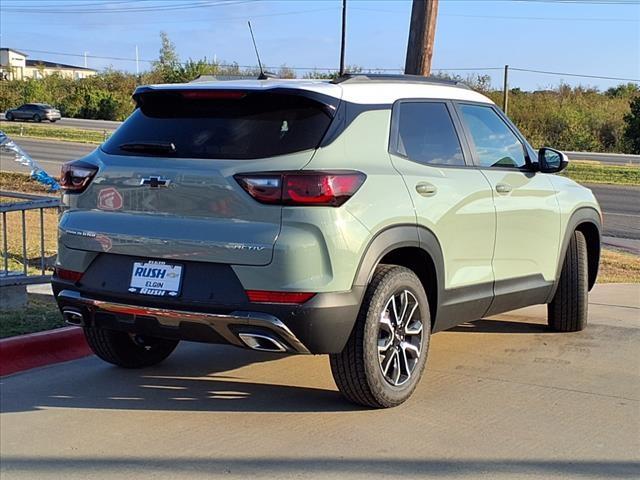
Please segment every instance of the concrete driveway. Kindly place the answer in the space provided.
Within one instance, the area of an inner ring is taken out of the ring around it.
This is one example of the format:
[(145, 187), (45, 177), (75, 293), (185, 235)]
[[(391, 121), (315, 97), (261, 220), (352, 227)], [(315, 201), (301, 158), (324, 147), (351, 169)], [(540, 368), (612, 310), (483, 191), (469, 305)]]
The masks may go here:
[(589, 329), (576, 334), (556, 334), (545, 331), (545, 307), (531, 307), (438, 334), (433, 338), (426, 375), (413, 398), (401, 407), (384, 411), (363, 410), (343, 402), (332, 381), (326, 357), (280, 357), (218, 346), (184, 344), (164, 365), (141, 371), (121, 370), (89, 358), (8, 377), (1, 381), (0, 450), (2, 479), (173, 478), (373, 478), (638, 478), (640, 474), (640, 285), (600, 285), (591, 294)]

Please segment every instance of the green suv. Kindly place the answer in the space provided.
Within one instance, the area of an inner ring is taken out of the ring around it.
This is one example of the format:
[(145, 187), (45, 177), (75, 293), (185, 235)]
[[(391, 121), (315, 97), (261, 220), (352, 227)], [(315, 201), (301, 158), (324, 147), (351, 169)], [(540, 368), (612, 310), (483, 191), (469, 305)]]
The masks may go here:
[(591, 191), (556, 173), (567, 166), (566, 155), (546, 147), (536, 152), (491, 100), (455, 82), (405, 76), (348, 75), (331, 82), (276, 79), (142, 86), (132, 95), (138, 108), (103, 145), (83, 159), (63, 165), (64, 211), (59, 224), (59, 250), (53, 284), (59, 307), (68, 322), (82, 326), (91, 349), (103, 360), (127, 368), (149, 367), (165, 359), (181, 340), (230, 344), (260, 351), (305, 354), (328, 354), (336, 385), (348, 400), (371, 407), (392, 407), (405, 401), (416, 387), (425, 366), (431, 334), (469, 321), (534, 304), (548, 304), (548, 326), (555, 331), (583, 330), (587, 320), (587, 294), (597, 278), (602, 215)]

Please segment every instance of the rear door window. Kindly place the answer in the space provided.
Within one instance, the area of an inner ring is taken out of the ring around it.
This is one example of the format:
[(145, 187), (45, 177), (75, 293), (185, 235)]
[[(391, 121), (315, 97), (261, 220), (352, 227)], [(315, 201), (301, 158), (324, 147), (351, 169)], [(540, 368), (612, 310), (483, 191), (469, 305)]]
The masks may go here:
[(451, 116), (445, 103), (439, 102), (421, 102), (403, 101), (398, 104), (394, 112), (397, 124), (396, 153), (422, 164), (435, 165), (464, 166), (465, 162), (460, 143)]
[(138, 108), (109, 139), (102, 147), (105, 152), (118, 155), (167, 156), (179, 158), (243, 159), (252, 159), (276, 156), (317, 148), (332, 119), (332, 109), (320, 101), (300, 94), (230, 90), (195, 90), (173, 91), (143, 93), (138, 99)]

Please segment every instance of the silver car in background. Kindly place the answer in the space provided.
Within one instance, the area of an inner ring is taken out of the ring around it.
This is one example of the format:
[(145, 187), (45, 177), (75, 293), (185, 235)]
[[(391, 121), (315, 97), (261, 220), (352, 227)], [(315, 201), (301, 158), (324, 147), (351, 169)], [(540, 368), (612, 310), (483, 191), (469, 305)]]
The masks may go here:
[(36, 122), (40, 122), (43, 120), (48, 120), (53, 123), (62, 118), (59, 110), (47, 104), (41, 103), (27, 103), (17, 108), (8, 110), (5, 114), (5, 118), (7, 121), (20, 120), (32, 120)]

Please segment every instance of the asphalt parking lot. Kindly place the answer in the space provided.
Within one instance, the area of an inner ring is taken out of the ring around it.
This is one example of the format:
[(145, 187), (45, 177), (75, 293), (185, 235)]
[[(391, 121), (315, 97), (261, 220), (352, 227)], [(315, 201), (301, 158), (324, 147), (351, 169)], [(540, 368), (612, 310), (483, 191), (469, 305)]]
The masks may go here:
[(343, 402), (332, 381), (326, 357), (282, 357), (219, 346), (183, 344), (164, 365), (141, 371), (128, 371), (109, 366), (92, 357), (6, 377), (0, 382), (0, 471), (2, 479), (174, 478), (373, 478), (638, 478), (640, 474), (640, 285), (599, 285), (591, 294), (588, 330), (564, 335), (545, 331), (545, 307), (532, 307), (470, 324), (433, 336), (426, 374), (413, 398), (401, 407), (384, 411), (363, 410)]

